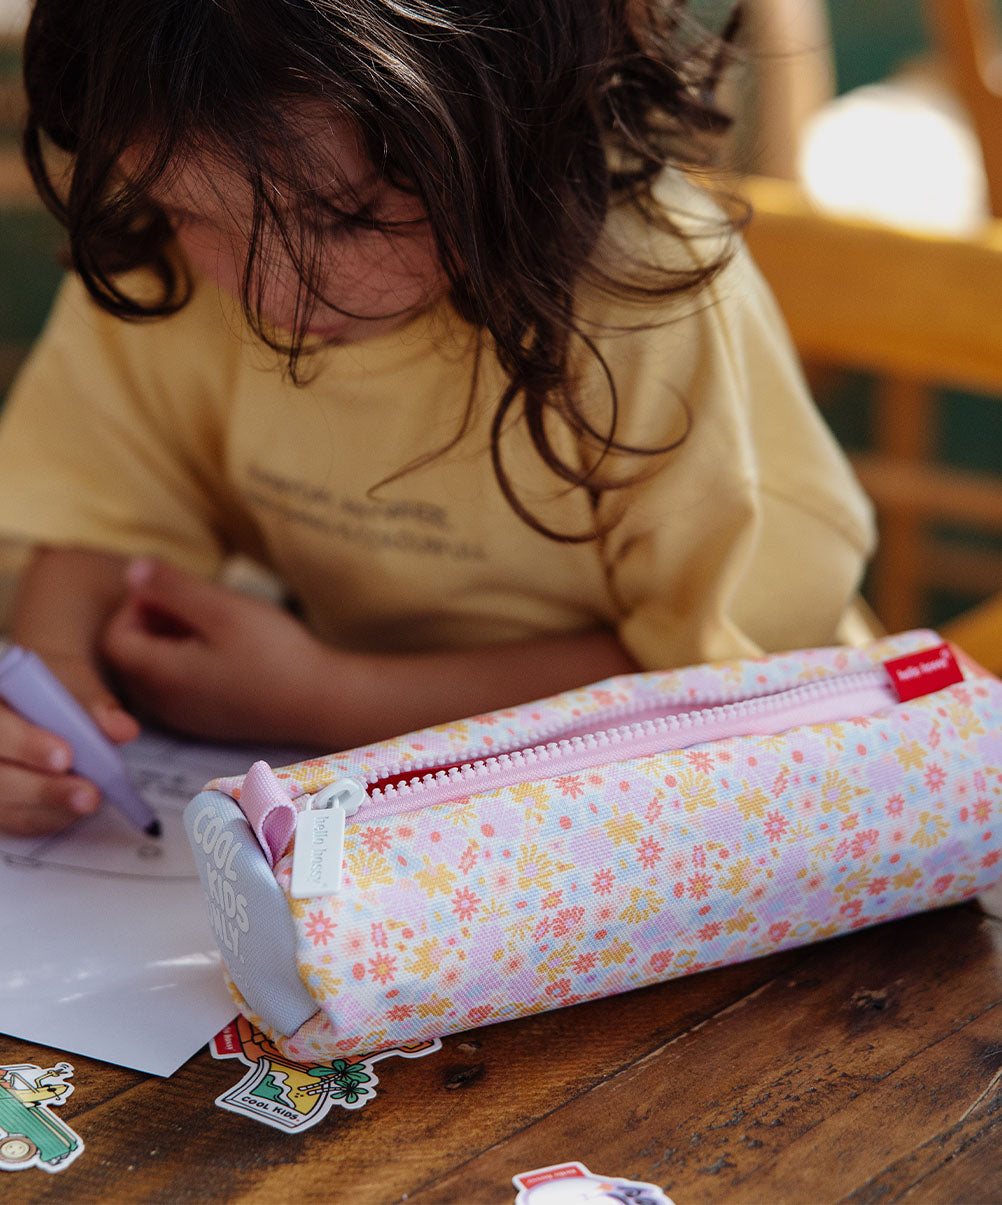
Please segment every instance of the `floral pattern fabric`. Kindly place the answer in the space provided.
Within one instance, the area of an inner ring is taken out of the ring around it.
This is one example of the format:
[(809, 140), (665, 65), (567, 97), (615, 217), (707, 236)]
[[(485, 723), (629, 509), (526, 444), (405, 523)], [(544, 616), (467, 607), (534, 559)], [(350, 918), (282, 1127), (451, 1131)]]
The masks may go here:
[[(1002, 876), (1002, 683), (968, 662), (963, 683), (875, 713), (793, 728), (777, 735), (737, 737), (543, 777), (425, 807), (367, 819), (364, 805), (346, 829), (343, 890), (335, 896), (289, 901), (297, 933), (297, 963), (319, 1010), (294, 1036), (270, 1035), (288, 1057), (304, 1061), (349, 1056), (583, 1001), (834, 936), (849, 930), (969, 898)], [(510, 748), (552, 728), (648, 704), (732, 699), (877, 665), (886, 658), (939, 644), (936, 634), (919, 632), (875, 643), (866, 650), (826, 649), (661, 674), (631, 675), (521, 708), (434, 729), (279, 772), (294, 797), (347, 773), (364, 777), (420, 758), (432, 764), (484, 745), (486, 737)], [(292, 858), (288, 852), (274, 866), (275, 879), (288, 891)], [(215, 783), (238, 797), (239, 779)]]

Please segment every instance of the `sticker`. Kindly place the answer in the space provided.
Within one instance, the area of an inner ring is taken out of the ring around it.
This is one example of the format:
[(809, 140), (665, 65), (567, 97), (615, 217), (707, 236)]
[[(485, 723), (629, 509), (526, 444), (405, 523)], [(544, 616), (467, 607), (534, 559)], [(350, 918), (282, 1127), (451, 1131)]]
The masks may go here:
[(377, 1078), (372, 1067), (378, 1061), (391, 1056), (418, 1058), (442, 1048), (439, 1038), (421, 1041), (362, 1057), (335, 1059), (326, 1064), (311, 1065), (294, 1062), (281, 1054), (271, 1041), (241, 1015), (224, 1028), (209, 1044), (210, 1053), (217, 1059), (237, 1058), (249, 1068), (237, 1085), (215, 1099), (219, 1107), (287, 1132), (298, 1132), (316, 1125), (335, 1105), (348, 1109), (359, 1109), (376, 1095)]
[(964, 682), (963, 674), (949, 646), (945, 643), (933, 648), (885, 661), (884, 664), (900, 702), (905, 702), (959, 683)]
[(615, 1177), (600, 1176), (591, 1172), (578, 1161), (541, 1168), (514, 1176), (513, 1183), (518, 1190), (514, 1205), (573, 1205), (609, 1202), (618, 1205), (674, 1205), (661, 1188), (653, 1184)]
[(83, 1152), (83, 1140), (50, 1109), (64, 1102), (73, 1091), (73, 1085), (64, 1082), (73, 1075), (73, 1066), (61, 1061), (51, 1068), (44, 1069), (32, 1064), (0, 1065), (0, 1171), (17, 1171), (36, 1166), (50, 1173), (63, 1171)]

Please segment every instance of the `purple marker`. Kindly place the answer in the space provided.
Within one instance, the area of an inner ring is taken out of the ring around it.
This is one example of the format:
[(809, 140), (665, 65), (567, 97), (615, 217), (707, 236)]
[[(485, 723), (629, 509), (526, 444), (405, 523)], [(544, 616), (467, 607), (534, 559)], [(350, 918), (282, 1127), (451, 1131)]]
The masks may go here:
[(107, 799), (144, 832), (153, 837), (161, 836), (161, 825), (154, 812), (138, 793), (131, 781), (118, 749), (103, 733), (89, 714), (36, 654), (11, 644), (0, 654), (0, 698), (26, 720), (63, 738), (70, 744), (73, 753), (72, 770), (96, 784)]

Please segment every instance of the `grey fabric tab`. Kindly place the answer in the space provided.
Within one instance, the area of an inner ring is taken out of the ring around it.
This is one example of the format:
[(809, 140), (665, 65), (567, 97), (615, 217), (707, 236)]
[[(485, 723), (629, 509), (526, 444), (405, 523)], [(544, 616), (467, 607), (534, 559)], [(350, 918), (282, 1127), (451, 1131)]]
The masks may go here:
[(229, 974), (252, 1010), (270, 1029), (289, 1036), (317, 1011), (317, 1004), (300, 979), (295, 959), (296, 936), (286, 897), (276, 881), (249, 824), (233, 798), (218, 790), (205, 790), (195, 797), (186, 808), (183, 821), (194, 853), (206, 899), (210, 924)]

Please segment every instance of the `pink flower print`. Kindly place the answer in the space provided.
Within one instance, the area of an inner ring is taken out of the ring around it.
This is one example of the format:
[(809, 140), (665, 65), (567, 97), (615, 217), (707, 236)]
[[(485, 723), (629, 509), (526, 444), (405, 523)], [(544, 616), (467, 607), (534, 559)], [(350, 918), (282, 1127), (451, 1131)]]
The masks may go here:
[(697, 934), (699, 940), (704, 942), (711, 941), (717, 937), (722, 929), (722, 922), (714, 921), (705, 923)]
[(868, 894), (875, 896), (881, 895), (888, 888), (889, 878), (885, 876), (881, 876), (873, 879), (868, 886)]
[[(684, 874), (688, 868), (688, 861), (684, 853), (676, 853), (669, 858), (666, 865), (667, 871), (676, 876)], [(702, 863), (696, 863), (694, 858), (694, 863), (698, 865), (705, 865), (705, 861)]]
[(538, 942), (550, 932), (551, 924), (549, 918), (544, 917), (537, 925), (532, 934), (532, 940)]
[(383, 827), (367, 827), (361, 834), (360, 839), (365, 848), (370, 852), (380, 854), (385, 853), (391, 847), (391, 840), (390, 829)]
[(791, 927), (789, 922), (784, 921), (775, 923), (769, 927), (768, 934), (769, 940), (777, 943), (782, 941)]
[(861, 900), (857, 899), (848, 902), (839, 909), (841, 913), (853, 918), (857, 917), (862, 910), (863, 904)]
[(453, 912), (462, 921), (467, 921), (471, 919), (478, 909), (482, 901), (469, 886), (464, 886), (456, 891), (453, 897)]
[(768, 837), (770, 842), (776, 841), (780, 841), (789, 825), (788, 820), (778, 810), (768, 813), (763, 827)]
[(642, 839), (637, 848), (637, 854), (638, 860), (643, 868), (652, 869), (660, 859), (664, 851), (664, 847), (658, 843), (652, 835)]
[(611, 869), (606, 868), (597, 871), (592, 881), (592, 890), (597, 895), (606, 895), (611, 893), (612, 887), (615, 877)]
[(325, 945), (336, 929), (336, 925), (331, 919), (321, 912), (310, 912), (305, 927), (306, 935), (312, 939), (314, 946)]
[(354, 957), (362, 953), (366, 947), (366, 940), (360, 931), (356, 930), (347, 934), (342, 943), (342, 947), (343, 951), (347, 957)]
[(388, 943), (385, 931), (384, 926), (381, 922), (373, 922), (371, 926), (371, 942), (373, 947), (377, 949), (382, 948), (386, 948)]
[(934, 883), (933, 890), (938, 894), (943, 894), (954, 880), (955, 876), (951, 874), (940, 876)]
[(989, 869), (997, 863), (1002, 855), (1002, 850), (992, 850), (984, 855), (981, 861), (982, 867)]
[(553, 922), (552, 931), (554, 937), (565, 936), (577, 929), (585, 913), (585, 909), (580, 906), (562, 909)]
[(513, 886), (513, 875), (511, 871), (502, 867), (493, 872), (491, 877), (494, 889), (498, 894), (504, 894)]
[(574, 973), (580, 975), (585, 974), (593, 970), (597, 962), (597, 953), (593, 951), (589, 951), (579, 955), (573, 966)]
[(558, 777), (555, 784), (564, 796), (574, 799), (578, 797), (584, 793), (584, 787), (580, 775), (573, 774), (564, 776)]
[(547, 909), (558, 908), (562, 901), (562, 889), (558, 889), (550, 892), (540, 900), (540, 904), (543, 909)]
[(878, 843), (879, 833), (875, 828), (857, 833), (850, 843), (850, 855), (855, 858), (862, 858)]
[(473, 1025), (479, 1025), (485, 1022), (491, 1015), (494, 1009), (489, 1005), (479, 1005), (470, 1009), (466, 1015)]
[(926, 785), (931, 792), (938, 792), (946, 780), (946, 772), (939, 764), (932, 764), (927, 769), (924, 777)]
[(889, 798), (885, 808), (886, 814), (890, 816), (901, 816), (904, 806), (904, 797), (898, 793)]
[(687, 759), (696, 771), (707, 774), (712, 770), (714, 762), (712, 754), (707, 751), (701, 750), (691, 750), (686, 753)]
[(392, 1006), (387, 1012), (386, 1017), (387, 1021), (395, 1023), (409, 1019), (413, 1014), (414, 1010), (414, 1006), (407, 1004), (400, 1004)]
[(703, 872), (698, 872), (691, 876), (688, 882), (688, 889), (690, 898), (698, 900), (703, 898), (707, 895), (712, 884), (712, 879), (710, 875)]
[(461, 979), (459, 968), (451, 967), (442, 973), (440, 981), (446, 989), (454, 989)]
[(854, 829), (858, 823), (859, 818), (858, 813), (854, 813), (847, 816), (842, 820), (841, 827), (842, 831)]
[(384, 984), (393, 980), (395, 976), (396, 966), (396, 957), (387, 953), (380, 953), (373, 959), (369, 959), (369, 972), (374, 981)]
[(973, 806), (972, 811), (975, 820), (980, 823), (984, 823), (988, 821), (991, 815), (992, 805), (988, 799), (979, 798)]
[(525, 967), (525, 960), (523, 956), (519, 954), (515, 954), (506, 959), (504, 966), (505, 971), (510, 975), (516, 975)]
[(650, 957), (649, 964), (654, 973), (660, 974), (668, 968), (674, 956), (674, 952), (671, 949), (657, 952)]
[(551, 984), (546, 987), (546, 994), (552, 997), (559, 998), (568, 996), (572, 989), (571, 981), (565, 977)]
[(469, 873), (477, 861), (478, 855), (472, 846), (467, 846), (460, 858), (458, 864), (460, 869), (464, 875)]

